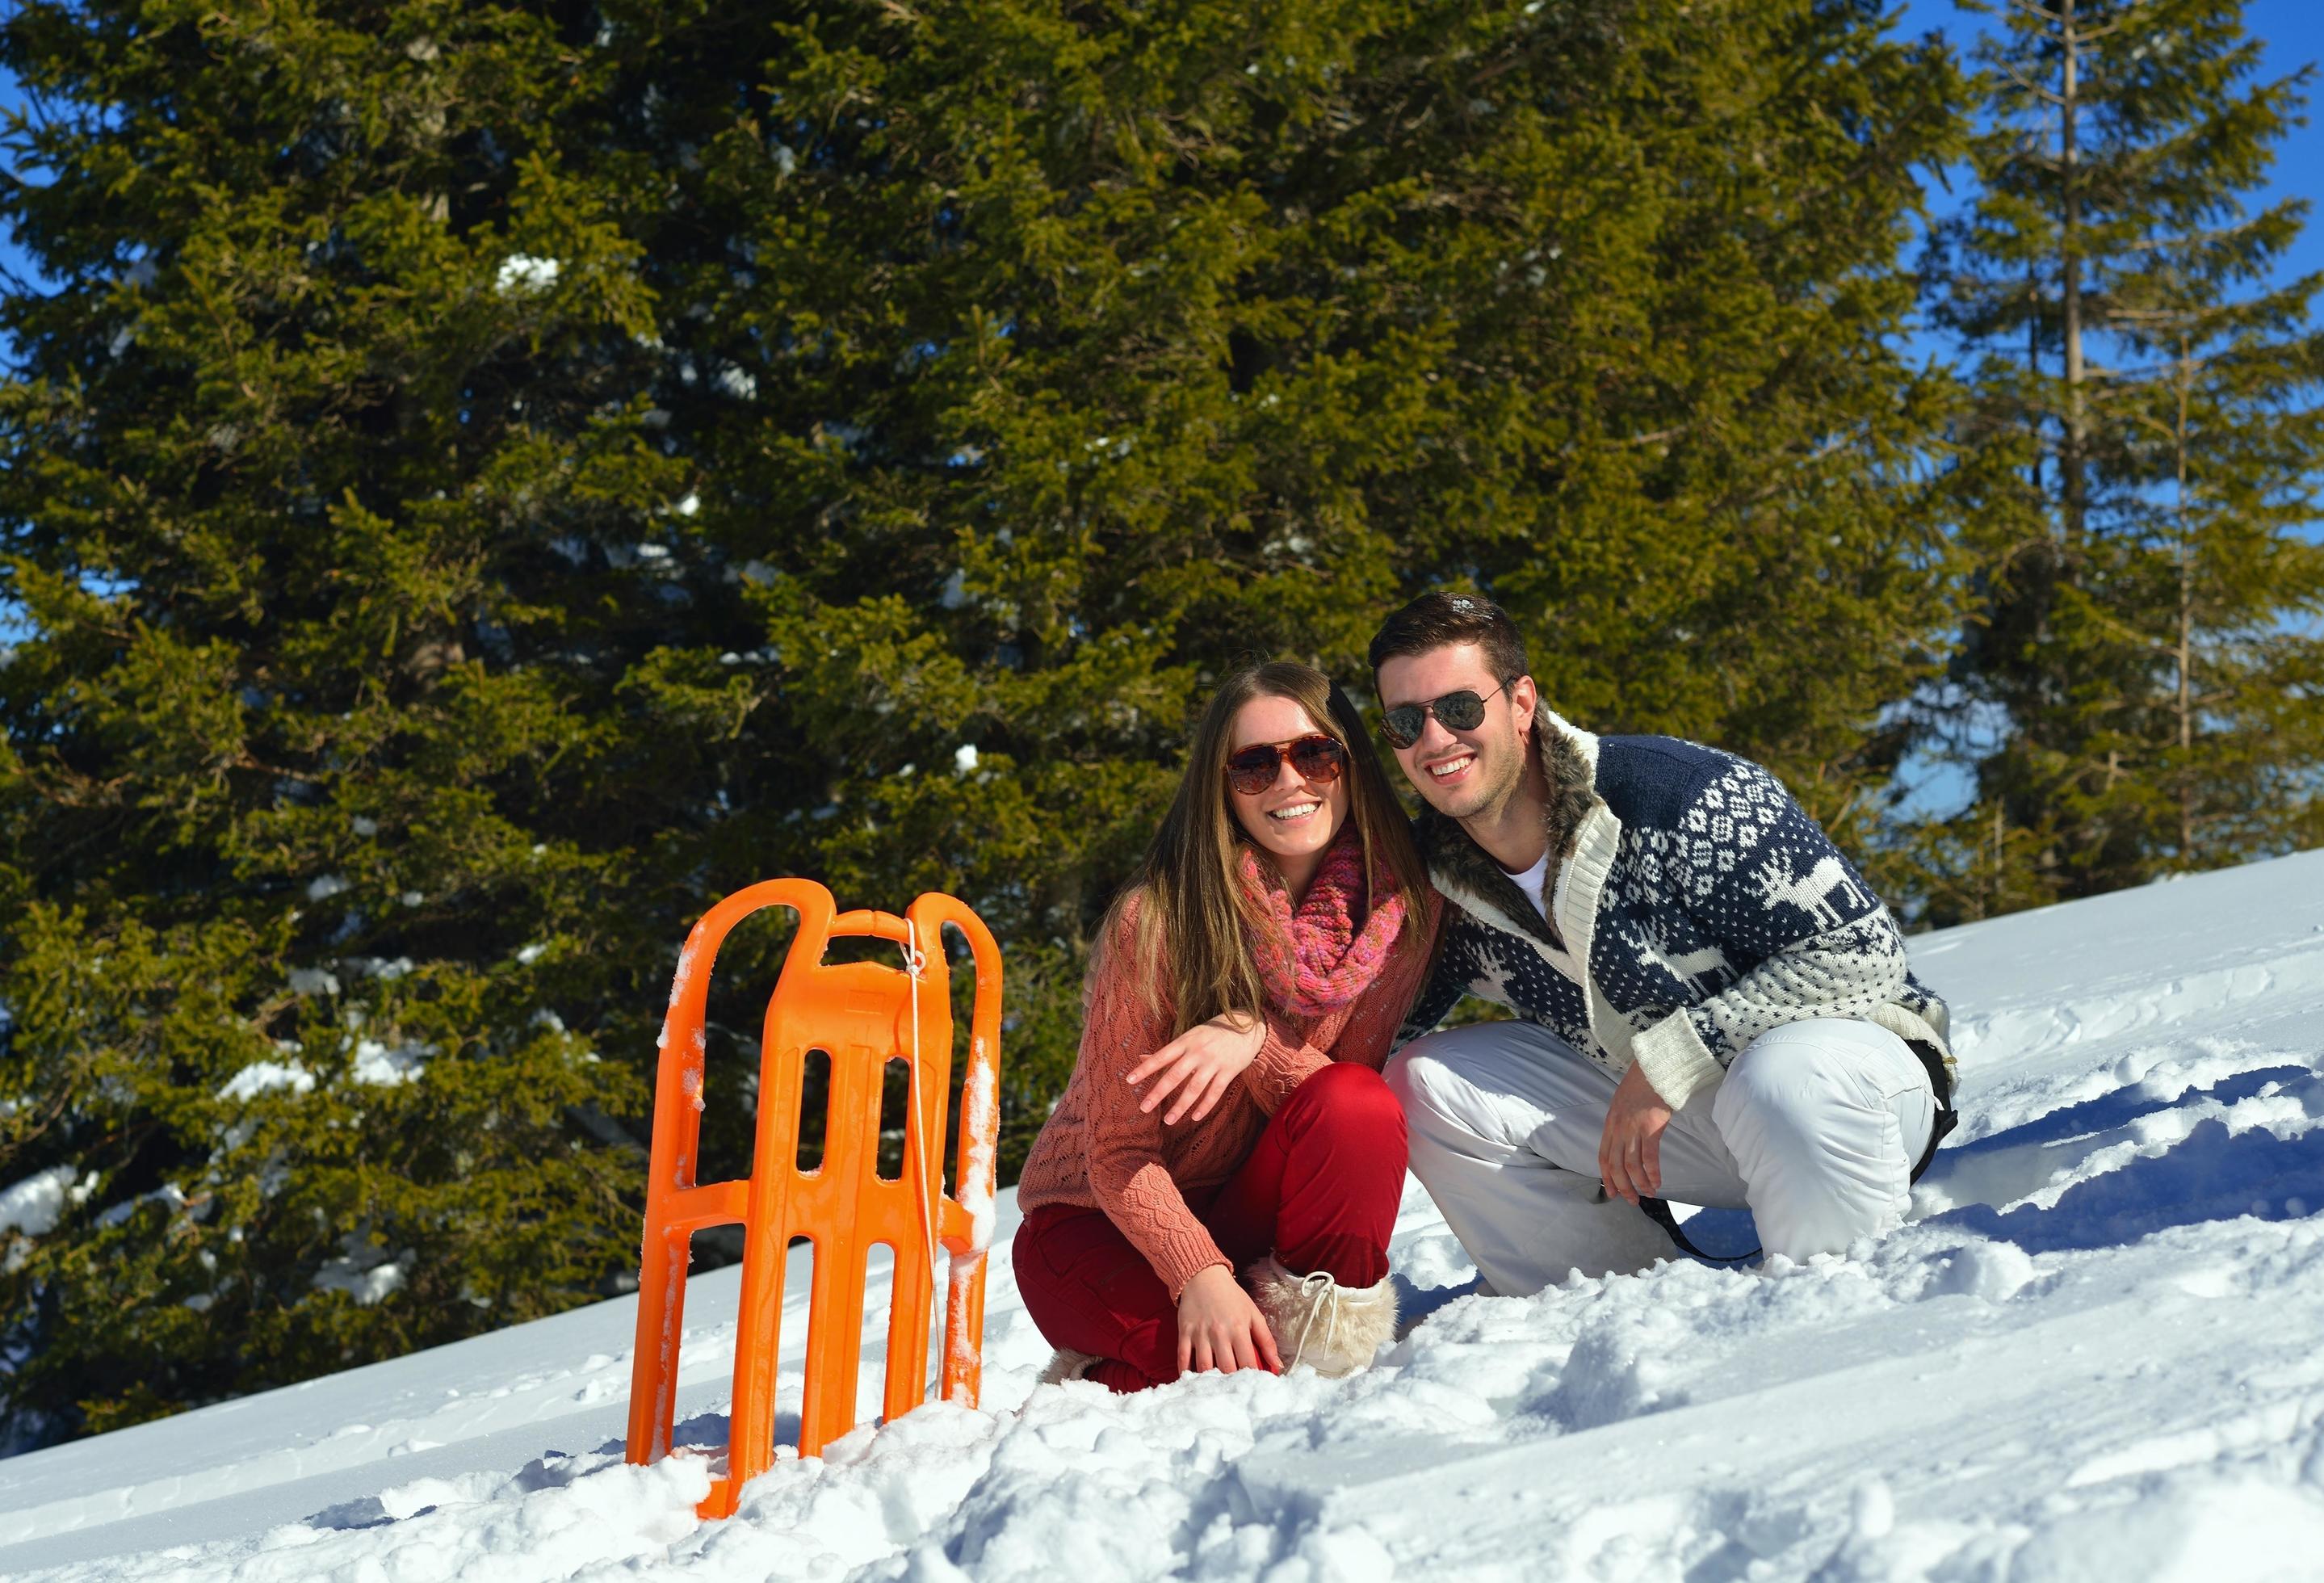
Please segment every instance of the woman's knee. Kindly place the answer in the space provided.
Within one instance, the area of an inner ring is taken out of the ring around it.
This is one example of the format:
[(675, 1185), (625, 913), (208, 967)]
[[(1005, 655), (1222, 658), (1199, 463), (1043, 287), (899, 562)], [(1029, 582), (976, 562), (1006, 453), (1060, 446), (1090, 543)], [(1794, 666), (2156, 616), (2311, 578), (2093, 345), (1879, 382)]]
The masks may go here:
[(1360, 1063), (1333, 1061), (1313, 1073), (1297, 1086), (1283, 1106), (1286, 1124), (1362, 1129), (1369, 1132), (1391, 1133), (1401, 1141), (1405, 1131), (1403, 1106), (1381, 1073)]

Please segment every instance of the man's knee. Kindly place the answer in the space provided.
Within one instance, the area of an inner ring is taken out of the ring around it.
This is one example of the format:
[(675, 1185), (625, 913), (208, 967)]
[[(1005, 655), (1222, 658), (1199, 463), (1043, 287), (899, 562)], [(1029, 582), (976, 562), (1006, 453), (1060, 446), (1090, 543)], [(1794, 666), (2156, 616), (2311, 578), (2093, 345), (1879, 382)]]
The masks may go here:
[(1757, 1039), (1738, 1057), (1713, 1100), (1713, 1120), (1731, 1149), (1747, 1141), (1788, 1153), (1819, 1151), (1838, 1142), (1830, 1123), (1834, 1115), (1892, 1111), (1895, 1096), (1914, 1088), (1926, 1089), (1927, 1078), (1900, 1038), (1874, 1025), (1819, 1020), (1778, 1027)]
[(1425, 1042), (1407, 1046), (1389, 1060), (1381, 1072), (1385, 1085), (1408, 1114), (1416, 1105), (1425, 1104), (1443, 1072), (1425, 1048)]
[(1434, 1146), (1464, 1154), (1473, 1152), (1480, 1138), (1498, 1133), (1489, 1104), (1460, 1054), (1460, 1043), (1439, 1033), (1413, 1042), (1390, 1060), (1383, 1072), (1385, 1085), (1406, 1119), (1411, 1147), (1417, 1157)]
[(1425, 1180), (1432, 1176), (1440, 1155), (1471, 1156), (1480, 1147), (1475, 1094), (1455, 1070), (1427, 1047), (1432, 1040), (1425, 1039), (1409, 1045), (1389, 1061), (1382, 1073), (1385, 1086), (1405, 1119), (1410, 1167)]
[(1842, 1062), (1838, 1052), (1823, 1043), (1781, 1036), (1789, 1031), (1780, 1029), (1756, 1041), (1735, 1060), (1717, 1096), (1715, 1108), (1721, 1117), (1748, 1117), (1768, 1125), (1788, 1129), (1796, 1127), (1804, 1116), (1828, 1103), (1843, 1088)]
[[(1416, 1155), (1432, 1144), (1468, 1157), (1525, 1148), (1544, 1124), (1561, 1115), (1591, 1111), (1593, 1088), (1611, 1089), (1589, 1073), (1589, 1063), (1545, 1030), (1519, 1022), (1498, 1022), (1442, 1031), (1412, 1041), (1388, 1066), (1385, 1078), (1404, 1107)], [(1600, 1094), (1594, 1109), (1602, 1118), (1603, 1098)]]
[(1389, 1060), (1382, 1076), (1409, 1114), (1416, 1106), (1443, 1116), (1459, 1112), (1473, 1102), (1481, 1077), (1496, 1060), (1504, 1060), (1508, 1024), (1491, 1023), (1436, 1032), (1412, 1041)]

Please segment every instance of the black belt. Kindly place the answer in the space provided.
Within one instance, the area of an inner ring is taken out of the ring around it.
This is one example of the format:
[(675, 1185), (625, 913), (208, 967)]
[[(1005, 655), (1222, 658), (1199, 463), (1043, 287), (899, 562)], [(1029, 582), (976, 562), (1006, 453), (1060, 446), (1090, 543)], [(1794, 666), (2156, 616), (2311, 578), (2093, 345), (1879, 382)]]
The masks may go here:
[(1952, 1083), (1950, 1069), (1941, 1051), (1930, 1041), (1906, 1040), (1907, 1047), (1923, 1064), (1930, 1078), (1936, 1104), (1929, 1141), (1907, 1181), (1915, 1184), (1928, 1170), (1941, 1141), (1957, 1127), (1959, 1117), (1953, 1103)]
[[(1908, 1177), (1908, 1185), (1918, 1181), (1928, 1170), (1942, 1140), (1957, 1127), (1959, 1117), (1952, 1102), (1952, 1081), (1941, 1051), (1932, 1041), (1906, 1040), (1906, 1045), (1923, 1065), (1929, 1077), (1936, 1103), (1929, 1141)], [(1669, 1236), (1680, 1252), (1702, 1263), (1728, 1265), (1738, 1264), (1759, 1256), (1763, 1250), (1757, 1245), (1745, 1253), (1723, 1255), (1708, 1254), (1695, 1246), (1683, 1232), (1665, 1199), (1642, 1197), (1638, 1207)]]

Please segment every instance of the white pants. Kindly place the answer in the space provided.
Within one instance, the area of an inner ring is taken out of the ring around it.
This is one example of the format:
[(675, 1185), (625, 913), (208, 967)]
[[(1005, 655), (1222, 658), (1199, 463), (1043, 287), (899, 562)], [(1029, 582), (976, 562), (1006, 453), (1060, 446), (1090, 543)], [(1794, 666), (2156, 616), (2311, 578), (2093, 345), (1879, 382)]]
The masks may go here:
[[(1597, 1151), (1617, 1078), (1540, 1025), (1508, 1021), (1441, 1032), (1411, 1042), (1385, 1074), (1406, 1109), (1412, 1165), (1490, 1289), (1505, 1295), (1530, 1294), (1577, 1270), (1586, 1275), (1637, 1271), (1676, 1254), (1669, 1236), (1639, 1208), (1601, 1191)], [(1897, 1227), (1908, 1205), (1908, 1180), (1933, 1126), (1935, 1102), (1926, 1070), (1898, 1035), (1863, 1021), (1816, 1018), (1768, 1032), (1736, 1058), (1725, 1078), (1677, 1111), (1659, 1139), (1663, 1196), (1695, 1206), (1750, 1208), (1765, 1251), (1799, 1261)]]

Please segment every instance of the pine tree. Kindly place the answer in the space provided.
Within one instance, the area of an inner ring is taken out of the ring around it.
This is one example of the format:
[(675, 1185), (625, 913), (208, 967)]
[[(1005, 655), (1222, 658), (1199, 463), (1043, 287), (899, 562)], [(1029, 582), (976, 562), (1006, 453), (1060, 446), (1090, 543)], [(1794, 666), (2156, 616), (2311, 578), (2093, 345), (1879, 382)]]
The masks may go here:
[(5, 132), (22, 181), (5, 199), (16, 237), (58, 287), (5, 305), (22, 368), (0, 391), (7, 591), (34, 632), (0, 672), (3, 995), (13, 1013), (0, 1172), (57, 1190), (54, 1229), (14, 1241), (0, 1281), (17, 1437), (98, 1430), (586, 1301), (634, 1252), (635, 1151), (602, 1115), (641, 1108), (638, 1060), (595, 1045), (606, 958), (636, 954), (634, 899), (674, 877), (637, 835), (699, 820), (686, 772), (740, 708), (731, 683), (657, 657), (684, 619), (657, 572), (687, 474), (658, 448), (640, 391), (656, 323), (613, 179), (566, 156), (561, 136), (586, 150), (595, 69), (555, 15), (448, 5), (207, 8), (25, 5), (0, 30), (0, 52), (35, 101)]
[[(1061, 985), (1167, 789), (1180, 729), (1206, 680), (1241, 654), (1301, 653), (1353, 680), (1379, 612), (1417, 588), (1453, 580), (1489, 587), (1533, 629), (1553, 699), (1595, 726), (1684, 731), (1775, 760), (1835, 816), (1886, 778), (1900, 742), (1867, 731), (1925, 669), (1947, 619), (1942, 517), (1913, 469), (1939, 418), (1936, 382), (1915, 376), (1896, 350), (1914, 286), (1895, 260), (1926, 165), (1954, 148), (1958, 82), (1941, 50), (1889, 40), (1871, 4), (1668, 9), (1559, 4), (1476, 12), (1362, 2), (1277, 9), (1183, 3), (1097, 19), (1014, 2), (817, 15), (753, 60), (718, 20), (636, 23), (616, 45), (687, 80), (659, 101), (669, 221), (647, 251), (697, 380), (673, 407), (672, 433), (706, 461), (705, 529), (733, 564), (761, 567), (779, 699), (788, 841), (871, 894), (966, 883), (1024, 947), (1056, 941)], [(995, 889), (969, 854), (1009, 874)]]
[[(0, 1180), (61, 1171), (62, 1219), (14, 1245), (13, 1411), (95, 1428), (587, 1299), (632, 1263), (644, 1081), (677, 944), (711, 900), (775, 873), (822, 879), (850, 906), (950, 890), (994, 926), (1007, 956), (1004, 1180), (1071, 1070), (1088, 932), (1151, 832), (1206, 686), (1244, 656), (1305, 656), (1355, 684), (1379, 616), (1423, 585), (1488, 587), (1527, 622), (1553, 701), (1591, 727), (1682, 730), (1775, 762), (1828, 819), (1863, 821), (1901, 743), (1879, 726), (1925, 671), (1949, 618), (1941, 499), (1918, 477), (1941, 389), (1897, 351), (1912, 285), (1895, 260), (1926, 165), (1956, 147), (1959, 81), (1941, 47), (1896, 42), (1868, 0), (1681, 8), (1570, 0), (1464, 10), (1364, 0), (1263, 8), (1196, 0), (1106, 10), (1010, 0), (915, 7), (305, 0), (254, 13), (28, 5), (0, 31), (0, 54), (49, 107), (10, 134), (49, 180), (5, 195), (16, 233), (62, 287), (6, 309), (27, 366), (0, 396), (8, 576), (37, 633), (0, 677), (8, 741), (0, 994), (18, 1014), (10, 1091), (54, 1097), (0, 1132)], [(714, 1004), (703, 1180), (738, 1171), (752, 1117), (752, 1030), (785, 936), (772, 919), (729, 942)]]
[(2235, 0), (2051, 0), (2015, 6), (1979, 47), (1991, 120), (1974, 149), (1979, 200), (1941, 231), (1933, 255), (1941, 319), (1982, 355), (1958, 479), (1984, 600), (1964, 645), (1960, 696), (1978, 716), (1962, 751), (1977, 770), (1976, 806), (1932, 832), (1932, 920), (1973, 917), (2291, 848), (2324, 834), (2315, 792), (2324, 727), (2315, 684), (2323, 666), (2324, 551), (2302, 532), (2315, 515), (2324, 347), (2307, 322), (2321, 278), (2268, 283), (2306, 217), (2303, 200), (2246, 207), (2300, 110), (2308, 71), (2267, 81)]

